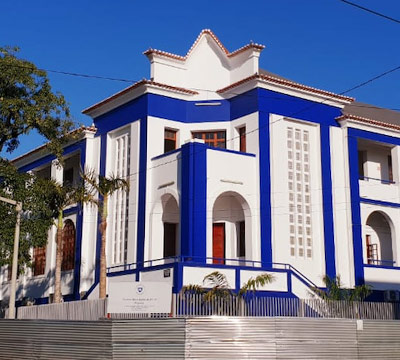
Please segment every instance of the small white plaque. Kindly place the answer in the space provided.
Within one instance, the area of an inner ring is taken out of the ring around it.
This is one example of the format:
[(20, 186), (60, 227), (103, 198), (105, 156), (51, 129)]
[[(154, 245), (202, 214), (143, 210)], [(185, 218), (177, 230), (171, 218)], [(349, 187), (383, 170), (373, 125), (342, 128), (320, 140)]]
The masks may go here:
[(171, 313), (172, 287), (170, 284), (162, 282), (142, 282), (124, 281), (118, 281), (118, 279), (114, 279), (108, 282), (108, 313)]

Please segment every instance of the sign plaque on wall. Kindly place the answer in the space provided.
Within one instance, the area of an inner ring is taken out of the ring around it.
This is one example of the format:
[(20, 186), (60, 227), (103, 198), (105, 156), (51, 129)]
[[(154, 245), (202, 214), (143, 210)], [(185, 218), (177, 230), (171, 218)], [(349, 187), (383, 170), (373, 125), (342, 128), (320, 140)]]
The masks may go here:
[(109, 313), (170, 313), (171, 311), (172, 288), (170, 284), (162, 282), (147, 282), (119, 281), (114, 279), (108, 283), (108, 294), (109, 292), (107, 311)]

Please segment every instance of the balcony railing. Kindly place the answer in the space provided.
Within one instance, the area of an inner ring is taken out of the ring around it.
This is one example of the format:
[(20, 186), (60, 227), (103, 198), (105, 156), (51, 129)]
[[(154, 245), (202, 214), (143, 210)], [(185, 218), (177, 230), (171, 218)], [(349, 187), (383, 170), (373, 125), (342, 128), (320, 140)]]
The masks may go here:
[(394, 267), (396, 262), (392, 260), (382, 260), (370, 258), (367, 259), (369, 265), (381, 266), (390, 267)]
[(380, 184), (395, 184), (395, 181), (388, 179), (382, 179), (370, 177), (360, 175), (359, 178), (359, 180), (370, 181), (370, 180), (374, 181), (378, 181), (382, 183)]

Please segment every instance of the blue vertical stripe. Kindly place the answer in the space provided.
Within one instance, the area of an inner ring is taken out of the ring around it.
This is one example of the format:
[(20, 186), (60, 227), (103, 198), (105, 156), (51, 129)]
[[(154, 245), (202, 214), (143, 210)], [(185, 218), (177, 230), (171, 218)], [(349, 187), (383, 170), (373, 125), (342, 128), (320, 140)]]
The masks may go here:
[(271, 206), (271, 179), (270, 156), (270, 138), (269, 117), (269, 113), (263, 112), (259, 112), (259, 162), (260, 184), (260, 215), (261, 237), (261, 260), (263, 266), (267, 266), (272, 263), (272, 229)]
[(354, 269), (355, 275), (355, 284), (360, 285), (364, 283), (363, 253), (360, 208), (359, 176), (358, 169), (358, 153), (357, 138), (351, 135), (351, 132), (349, 128), (348, 139), (349, 165), (350, 181), (351, 207), (352, 226), (353, 242)]
[(321, 125), (320, 129), (321, 149), (321, 164), (322, 186), (323, 210), (324, 235), (325, 245), (325, 259), (326, 275), (333, 279), (336, 275), (334, 229), (333, 214), (332, 189), (331, 166), (330, 141), (330, 126)]
[(143, 117), (145, 118), (140, 119), (139, 154), (139, 174), (138, 197), (138, 209), (137, 232), (137, 265), (138, 269), (143, 267), (144, 256), (145, 234), (146, 208), (146, 192), (147, 170), (147, 139), (148, 117)]

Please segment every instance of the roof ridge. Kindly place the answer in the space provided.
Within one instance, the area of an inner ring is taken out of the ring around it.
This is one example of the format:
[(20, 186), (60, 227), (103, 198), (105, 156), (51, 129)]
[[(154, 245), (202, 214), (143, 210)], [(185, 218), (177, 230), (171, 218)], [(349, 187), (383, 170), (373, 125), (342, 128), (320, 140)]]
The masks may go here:
[(232, 57), (248, 49), (253, 48), (256, 50), (261, 51), (266, 47), (261, 44), (251, 42), (231, 52), (226, 48), (220, 40), (211, 29), (203, 29), (197, 37), (187, 52), (185, 56), (180, 55), (165, 51), (151, 48), (150, 48), (142, 53), (147, 56), (155, 54), (172, 58), (180, 61), (184, 61), (187, 59), (199, 42), (203, 35), (209, 35), (216, 43), (219, 47), (228, 57)]

